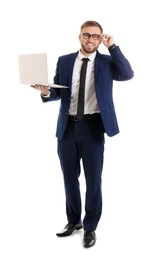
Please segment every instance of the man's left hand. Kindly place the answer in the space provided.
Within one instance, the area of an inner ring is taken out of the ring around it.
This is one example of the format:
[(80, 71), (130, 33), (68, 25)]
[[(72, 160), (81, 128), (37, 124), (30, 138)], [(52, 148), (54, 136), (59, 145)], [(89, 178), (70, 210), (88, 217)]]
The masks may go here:
[(101, 36), (102, 42), (108, 49), (111, 45), (115, 44), (114, 43), (113, 36), (107, 34), (104, 34)]

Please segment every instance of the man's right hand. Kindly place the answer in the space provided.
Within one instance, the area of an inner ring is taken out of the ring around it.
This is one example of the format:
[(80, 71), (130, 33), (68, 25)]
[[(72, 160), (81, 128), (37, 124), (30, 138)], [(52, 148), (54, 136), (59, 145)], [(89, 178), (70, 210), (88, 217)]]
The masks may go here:
[(39, 84), (34, 84), (36, 85), (32, 85), (30, 86), (40, 91), (42, 95), (48, 95), (49, 93), (49, 91), (48, 86), (43, 85)]

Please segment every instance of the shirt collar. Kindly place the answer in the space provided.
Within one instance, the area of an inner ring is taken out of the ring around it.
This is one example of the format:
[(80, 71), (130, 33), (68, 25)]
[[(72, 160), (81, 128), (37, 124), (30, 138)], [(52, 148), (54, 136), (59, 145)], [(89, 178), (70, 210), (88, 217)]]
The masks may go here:
[[(89, 56), (88, 57), (89, 60), (92, 61), (94, 61), (96, 55), (96, 51)], [(80, 50), (78, 54), (78, 59), (81, 60), (83, 58), (87, 58), (87, 57), (84, 56)]]

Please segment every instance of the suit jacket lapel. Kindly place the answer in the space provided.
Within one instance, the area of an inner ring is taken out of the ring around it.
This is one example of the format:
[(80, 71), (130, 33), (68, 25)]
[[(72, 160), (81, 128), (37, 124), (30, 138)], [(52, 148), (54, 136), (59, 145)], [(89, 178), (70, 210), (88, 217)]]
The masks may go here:
[[(71, 92), (72, 80), (72, 76), (74, 64), (75, 60), (77, 56), (78, 52), (74, 53), (73, 53), (69, 56), (68, 67), (68, 81), (69, 89)], [(95, 60), (94, 70), (94, 74), (95, 82), (98, 75), (100, 67), (101, 67), (102, 61), (100, 53), (97, 51), (96, 57)], [(104, 60), (103, 61), (104, 63)]]
[(74, 53), (69, 56), (68, 69), (68, 80), (70, 89), (71, 91), (72, 81), (72, 77), (74, 64), (76, 57), (78, 53), (77, 51), (76, 53)]

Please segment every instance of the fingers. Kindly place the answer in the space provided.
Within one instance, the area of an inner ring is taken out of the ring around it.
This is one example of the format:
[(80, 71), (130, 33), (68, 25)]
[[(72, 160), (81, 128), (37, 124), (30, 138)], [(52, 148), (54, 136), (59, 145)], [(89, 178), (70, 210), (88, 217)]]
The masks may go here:
[(106, 34), (102, 34), (102, 41), (106, 47), (107, 47), (113, 44), (113, 36)]
[(48, 95), (49, 94), (49, 90), (48, 86), (43, 85), (39, 84), (34, 84), (36, 85), (29, 85), (32, 87), (37, 90), (38, 90), (44, 95)]
[(30, 86), (42, 92), (46, 90), (47, 91), (48, 90), (48, 86), (46, 86), (39, 84), (34, 84), (36, 85), (32, 85)]
[(111, 38), (111, 36), (106, 34), (104, 34), (104, 40), (107, 41)]
[(49, 89), (47, 88), (49, 87), (39, 84), (35, 84), (35, 87), (36, 89), (41, 91)]
[(107, 35), (108, 34), (103, 34), (102, 36), (102, 40), (104, 41), (108, 40), (106, 39)]
[(107, 42), (112, 39), (112, 36), (107, 34), (103, 34), (102, 37), (102, 39), (106, 42), (107, 40)]

